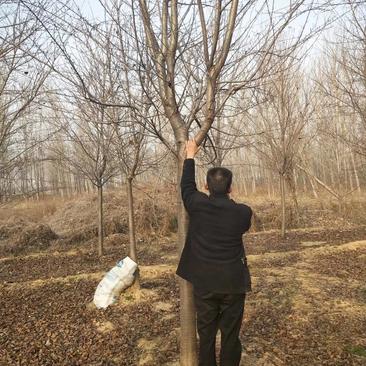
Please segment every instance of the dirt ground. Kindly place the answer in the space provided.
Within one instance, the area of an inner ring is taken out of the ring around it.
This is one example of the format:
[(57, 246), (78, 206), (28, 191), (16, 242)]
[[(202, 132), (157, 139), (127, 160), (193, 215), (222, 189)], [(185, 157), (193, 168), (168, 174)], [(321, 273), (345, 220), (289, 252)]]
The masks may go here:
[[(76, 247), (50, 248), (46, 251), (14, 257), (0, 257), (0, 365), (126, 365), (169, 366), (178, 365), (179, 329), (179, 298), (177, 281), (174, 273), (177, 261), (174, 236), (139, 243), (139, 254), (141, 269), (141, 291), (138, 295), (130, 291), (125, 292), (118, 303), (105, 310), (97, 310), (91, 303), (96, 286), (106, 271), (127, 254), (126, 236), (115, 234), (105, 256), (99, 260), (88, 242)], [(242, 365), (307, 365), (366, 365), (366, 226), (358, 226), (346, 230), (323, 228), (291, 231), (283, 241), (276, 230), (249, 234), (245, 238), (248, 260), (253, 278), (253, 292), (247, 295), (245, 317), (241, 334), (244, 347)]]

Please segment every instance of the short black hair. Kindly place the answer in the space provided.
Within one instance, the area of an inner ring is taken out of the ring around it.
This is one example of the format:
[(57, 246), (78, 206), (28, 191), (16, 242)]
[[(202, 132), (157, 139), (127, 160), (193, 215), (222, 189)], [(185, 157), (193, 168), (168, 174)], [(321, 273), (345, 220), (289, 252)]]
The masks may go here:
[(207, 184), (210, 194), (224, 194), (228, 193), (231, 186), (232, 180), (232, 173), (229, 169), (221, 167), (215, 167), (208, 170), (207, 175)]

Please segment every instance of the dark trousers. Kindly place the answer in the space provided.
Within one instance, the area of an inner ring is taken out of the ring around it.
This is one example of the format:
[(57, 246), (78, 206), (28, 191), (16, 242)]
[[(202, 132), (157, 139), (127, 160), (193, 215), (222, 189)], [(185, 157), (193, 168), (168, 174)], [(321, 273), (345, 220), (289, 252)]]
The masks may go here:
[(216, 366), (215, 347), (216, 339), (216, 335), (219, 329), (221, 334), (220, 366), (239, 366), (241, 357), (242, 348), (239, 336), (240, 329), (243, 317), (244, 308), (245, 294), (226, 294), (206, 293), (195, 290), (194, 297), (197, 315), (197, 326), (199, 337), (199, 366)]

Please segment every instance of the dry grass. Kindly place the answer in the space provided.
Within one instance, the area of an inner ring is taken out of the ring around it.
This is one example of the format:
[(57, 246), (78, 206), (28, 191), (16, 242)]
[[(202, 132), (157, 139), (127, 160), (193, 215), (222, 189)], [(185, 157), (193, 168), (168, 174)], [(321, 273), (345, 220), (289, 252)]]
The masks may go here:
[(52, 215), (56, 212), (59, 207), (64, 205), (69, 199), (64, 199), (60, 197), (47, 197), (39, 200), (18, 200), (10, 202), (0, 206), (0, 221), (16, 220), (22, 219), (28, 221), (35, 222), (39, 222)]
[[(47, 248), (59, 237), (57, 246), (62, 247), (93, 240), (97, 237), (97, 194), (86, 194), (81, 196), (66, 200), (58, 199), (48, 199), (37, 201), (20, 201), (9, 204), (0, 208), (0, 254), (4, 255), (13, 254), (23, 254), (28, 250), (42, 250)], [(167, 236), (176, 230), (176, 217), (174, 213), (174, 201), (165, 193), (157, 193), (152, 197), (138, 191), (135, 198), (135, 224), (138, 239), (148, 241), (153, 237)], [(104, 231), (106, 238), (106, 246), (120, 245), (122, 241), (126, 241), (128, 233), (128, 219), (127, 198), (124, 191), (111, 191), (104, 194)]]
[[(72, 242), (81, 242), (93, 238), (97, 236), (97, 198), (95, 194), (84, 195), (68, 202), (59, 208), (49, 219), (50, 226), (59, 234), (67, 238)], [(152, 236), (168, 235), (174, 228), (174, 208), (171, 200), (167, 197), (160, 194), (152, 198), (141, 193), (137, 192), (135, 199), (135, 224), (138, 237), (146, 238)], [(128, 234), (128, 219), (127, 198), (124, 191), (111, 191), (104, 194), (104, 231), (106, 236), (117, 234)]]
[(58, 237), (52, 229), (47, 224), (38, 224), (30, 222), (16, 221), (12, 223), (8, 221), (5, 225), (0, 226), (0, 236), (2, 240), (0, 246), (0, 254), (19, 254), (29, 250), (41, 250), (46, 249), (51, 245), (52, 241), (56, 240)]
[[(58, 243), (62, 246), (94, 240), (97, 236), (97, 195), (92, 193), (68, 199), (56, 198), (47, 198), (39, 200), (27, 200), (8, 203), (0, 208), (0, 254), (11, 254), (24, 253), (28, 248), (42, 250), (47, 248), (59, 237)], [(291, 199), (287, 199), (287, 224), (289, 229), (293, 229), (317, 227), (349, 227), (366, 224), (366, 195), (353, 194), (347, 198), (341, 210), (337, 201), (323, 194), (319, 199), (305, 196), (299, 196), (298, 200), (300, 211), (298, 220)], [(137, 239), (149, 242), (154, 237), (166, 237), (177, 230), (177, 220), (175, 212), (175, 193), (171, 191), (150, 191), (144, 186), (145, 193), (142, 189), (135, 189), (135, 219)], [(127, 198), (124, 189), (107, 191), (104, 196), (104, 228), (107, 246), (116, 246), (127, 240), (128, 226)], [(246, 202), (253, 208), (255, 215), (251, 231), (258, 232), (279, 229), (281, 222), (280, 199), (263, 196), (242, 197), (235, 194), (234, 199), (239, 202)]]
[[(295, 207), (289, 196), (286, 200), (286, 207), (287, 227), (291, 229), (306, 228), (310, 228), (315, 226), (334, 227), (350, 227), (354, 225), (366, 225), (366, 217), (364, 213), (366, 209), (366, 194), (354, 194), (346, 198), (344, 203), (341, 208), (339, 202), (334, 198), (328, 195), (321, 195), (317, 198), (306, 196), (298, 196), (299, 215), (297, 218)], [(253, 208), (255, 215), (253, 231), (258, 231), (274, 229), (279, 229), (281, 225), (281, 208), (280, 197), (252, 196), (249, 197), (237, 196), (237, 202), (245, 202)]]

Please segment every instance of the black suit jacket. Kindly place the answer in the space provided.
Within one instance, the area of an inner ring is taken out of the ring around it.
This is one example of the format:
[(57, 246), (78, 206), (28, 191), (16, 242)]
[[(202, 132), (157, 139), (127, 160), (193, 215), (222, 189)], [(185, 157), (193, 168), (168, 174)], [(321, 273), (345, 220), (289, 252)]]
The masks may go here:
[(197, 190), (195, 180), (195, 164), (193, 159), (185, 159), (181, 181), (181, 191), (184, 204), (190, 218), (186, 242), (180, 260), (176, 273), (184, 279), (192, 283), (196, 290), (223, 293), (243, 293), (251, 290), (251, 281), (245, 255), (245, 251), (242, 240), (242, 236), (250, 227), (252, 211), (249, 206), (237, 203), (230, 199), (227, 194), (209, 196)]

